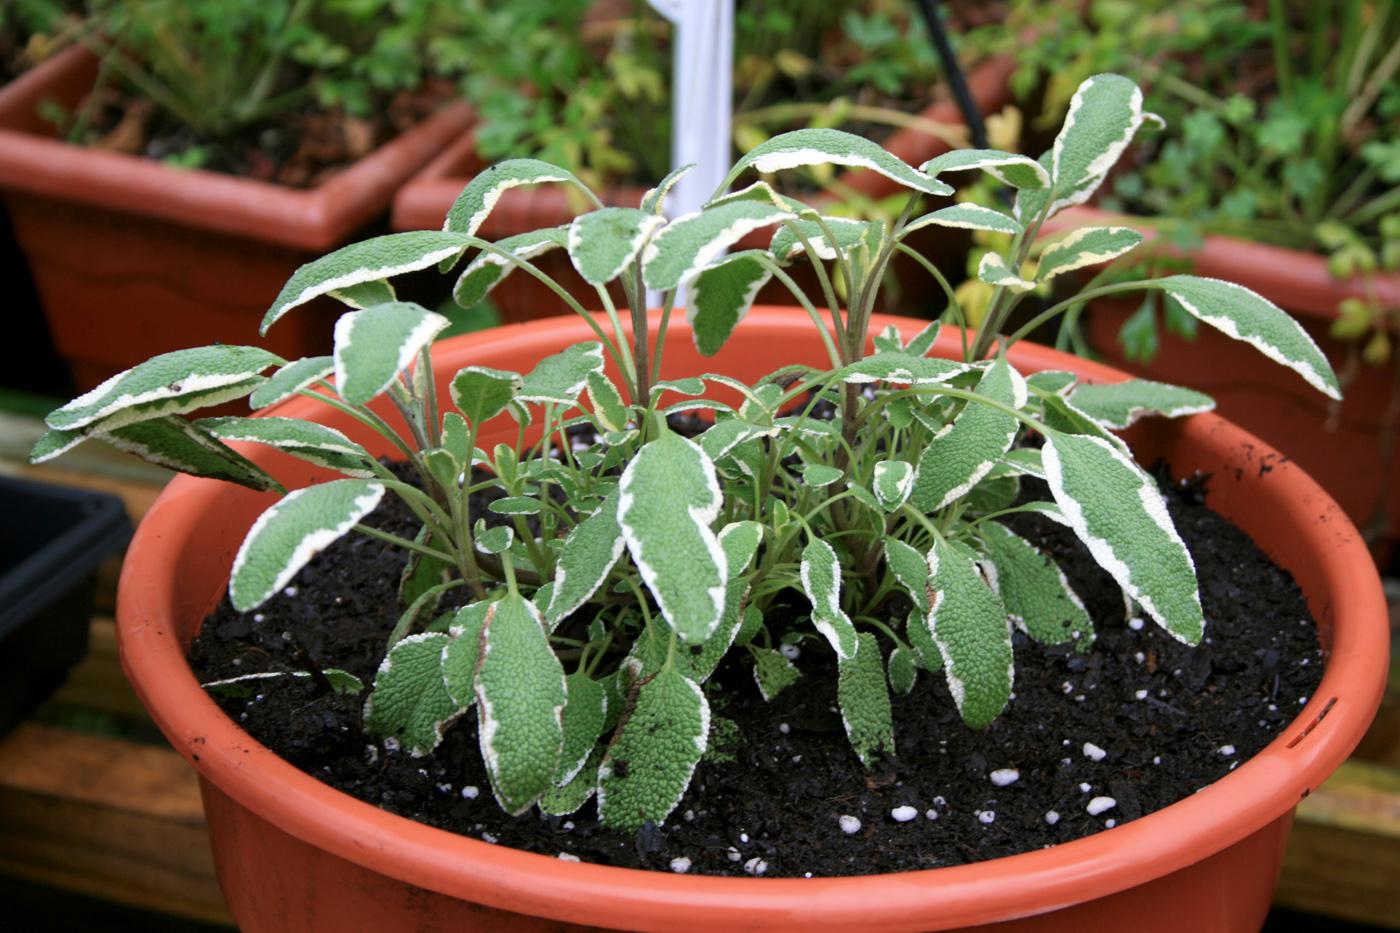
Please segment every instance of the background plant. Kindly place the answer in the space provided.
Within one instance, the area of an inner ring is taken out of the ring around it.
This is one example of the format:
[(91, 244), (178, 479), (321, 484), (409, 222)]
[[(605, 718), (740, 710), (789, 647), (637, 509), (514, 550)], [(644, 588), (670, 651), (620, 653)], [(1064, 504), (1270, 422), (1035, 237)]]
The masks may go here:
[[(1019, 373), (1005, 353), (1036, 324), (1002, 333), (1020, 299), (1039, 283), (1135, 249), (1143, 237), (1127, 227), (1082, 227), (1043, 249), (1032, 281), (1019, 274), (1046, 218), (1093, 195), (1144, 121), (1153, 120), (1131, 80), (1100, 74), (1076, 91), (1074, 116), (1040, 160), (993, 150), (956, 150), (915, 169), (858, 135), (809, 129), (776, 137), (741, 157), (705, 209), (666, 222), (659, 207), (676, 171), (636, 208), (606, 208), (572, 173), (534, 159), (507, 160), (470, 182), (440, 230), (396, 234), (351, 245), (298, 270), (266, 315), (264, 329), (309, 300), (328, 294), (352, 307), (336, 325), (334, 355), (287, 362), (257, 348), (219, 345), (158, 356), (54, 411), (33, 459), (45, 460), (92, 436), (187, 472), (285, 492), (277, 481), (225, 442), (266, 444), (344, 477), (289, 492), (254, 522), (233, 564), (228, 594), (235, 608), (250, 612), (282, 589), (317, 551), (354, 529), (400, 547), (411, 555), (399, 586), (404, 607), (365, 703), (365, 728), (415, 756), (431, 752), (454, 721), (475, 708), (481, 749), (497, 801), (509, 812), (571, 813), (595, 795), (602, 822), (629, 830), (662, 822), (680, 800), (703, 753), (730, 730), (710, 716), (710, 677), (726, 655), (751, 668), (758, 691), (770, 698), (805, 676), (781, 647), (822, 645), (836, 657), (838, 699), (853, 752), (868, 764), (895, 751), (891, 693), (908, 693), (918, 676), (943, 676), (966, 725), (981, 729), (1005, 709), (1013, 687), (1012, 625), (1038, 642), (1088, 647), (1095, 627), (1058, 565), (998, 520), (1032, 511), (1068, 525), (1124, 591), (1125, 603), (1189, 644), (1206, 630), (1192, 561), (1155, 484), (1112, 432), (1145, 414), (1180, 416), (1212, 407), (1205, 395), (1160, 383), (1080, 384), (1071, 372)], [(394, 296), (392, 278), (419, 269), (461, 266), (453, 295), (469, 306), (512, 271), (541, 278), (593, 328), (597, 339), (544, 358), (527, 375), (470, 365), (452, 375), (442, 398), (432, 368), (432, 340), (447, 320)], [(948, 281), (903, 239), (930, 224), (1007, 233), (1010, 248), (983, 258), (978, 276), (994, 288), (980, 332), (959, 328), (954, 357), (933, 356), (941, 321), (907, 339), (895, 329), (868, 334), (875, 297), (895, 252), (922, 262), (948, 295), (952, 322), (963, 315)], [(692, 338), (703, 355), (720, 350), (770, 276), (789, 287), (823, 338), (826, 365), (789, 364), (751, 385), (715, 372), (661, 381), (661, 360), (679, 286), (687, 288)], [(1254, 293), (1224, 281), (1182, 276), (1101, 286), (1043, 311), (1047, 321), (1084, 299), (1136, 289), (1158, 289), (1202, 321), (1244, 339), (1334, 397), (1337, 380), (1319, 350), (1290, 317)], [(877, 171), (911, 192), (894, 224), (822, 215), (760, 180), (729, 192), (741, 176), (828, 163)], [(384, 436), (417, 479), (408, 483), (339, 430), (285, 417), (184, 419), (184, 413), (244, 396), (258, 410), (300, 393), (320, 400)], [(535, 183), (568, 184), (596, 206), (568, 224), (489, 242), (475, 236), (503, 190)], [(1012, 214), (965, 203), (921, 212), (922, 201), (954, 192), (939, 176), (980, 169), (1016, 191)], [(592, 317), (529, 261), (548, 249), (564, 249), (607, 311)], [(423, 522), (412, 541), (361, 523), (392, 490)], [(355, 678), (336, 670), (252, 672), (207, 686), (230, 691), (289, 677), (319, 677), (329, 689), (362, 691)], [(786, 269), (807, 262), (821, 285), (817, 302), (798, 289)], [(723, 254), (750, 231), (777, 226), (769, 248)], [(672, 430), (669, 415), (704, 412), (707, 427), (691, 438)], [(1044, 479), (1049, 499), (1019, 498), (1024, 476)], [(901, 591), (915, 608), (902, 620), (880, 609)], [(646, 288), (664, 295), (654, 326), (643, 304)], [(605, 285), (620, 280), (628, 306), (614, 308)], [(467, 605), (440, 612), (444, 595), (460, 589)], [(495, 492), (484, 511), (471, 496)]]

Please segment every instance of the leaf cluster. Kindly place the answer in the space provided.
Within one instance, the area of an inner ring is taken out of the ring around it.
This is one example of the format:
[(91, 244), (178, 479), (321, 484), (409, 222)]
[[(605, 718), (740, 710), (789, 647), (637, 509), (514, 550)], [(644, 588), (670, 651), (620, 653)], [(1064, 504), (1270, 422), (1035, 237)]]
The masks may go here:
[[(1046, 218), (1091, 196), (1149, 115), (1130, 80), (1102, 74), (1082, 83), (1054, 146), (1039, 159), (990, 150), (954, 150), (915, 169), (864, 138), (828, 129), (788, 132), (745, 154), (703, 210), (667, 220), (661, 204), (683, 168), (649, 191), (639, 208), (606, 208), (573, 173), (534, 159), (507, 160), (473, 179), (453, 205), (442, 230), (389, 235), (349, 246), (298, 269), (268, 312), (263, 329), (323, 294), (350, 306), (336, 325), (333, 355), (287, 362), (254, 347), (213, 346), (163, 355), (118, 376), (52, 413), (36, 461), (93, 436), (186, 472), (274, 490), (279, 483), (226, 442), (267, 445), (343, 476), (285, 494), (253, 523), (231, 569), (230, 600), (248, 612), (282, 590), (315, 554), (352, 529), (398, 546), (410, 555), (399, 586), (403, 609), (365, 703), (366, 728), (417, 756), (431, 752), (454, 721), (473, 711), (495, 798), (508, 812), (570, 813), (594, 795), (603, 822), (630, 830), (665, 820), (710, 744), (712, 676), (723, 661), (746, 668), (766, 698), (811, 675), (800, 658), (827, 651), (836, 659), (838, 699), (853, 753), (868, 764), (896, 749), (890, 694), (908, 692), (920, 676), (944, 678), (966, 726), (982, 729), (1003, 711), (1014, 687), (1013, 627), (1044, 644), (1090, 645), (1095, 626), (1059, 566), (1002, 520), (1029, 511), (1067, 525), (1123, 590), (1125, 605), (1192, 645), (1205, 633), (1193, 563), (1155, 485), (1114, 433), (1147, 413), (1175, 417), (1210, 409), (1209, 397), (1158, 383), (1083, 384), (1070, 372), (1020, 373), (1006, 351), (1029, 331), (1002, 332), (1019, 300), (1039, 282), (1131, 251), (1142, 237), (1122, 227), (1081, 228), (1041, 248), (1034, 282), (1020, 272)], [(456, 275), (455, 297), (470, 305), (510, 273), (537, 276), (592, 327), (597, 339), (565, 348), (522, 374), (479, 365), (434, 375), (432, 342), (447, 320), (395, 296), (394, 277), (433, 266)], [(660, 379), (669, 325), (684, 287), (691, 338), (705, 356), (721, 350), (770, 278), (788, 287), (823, 340), (825, 363), (791, 362), (750, 384), (718, 372)], [(1307, 334), (1276, 306), (1229, 282), (1179, 275), (1096, 290), (1160, 289), (1202, 322), (1249, 342), (1331, 396), (1337, 379)], [(910, 192), (894, 223), (828, 217), (772, 188), (770, 174), (820, 164), (875, 170)], [(993, 289), (981, 330), (970, 331), (948, 282), (904, 238), (929, 225), (1008, 234), (1008, 250), (984, 257), (978, 275)], [(949, 296), (948, 318), (917, 331), (869, 331), (876, 296), (896, 252), (922, 262)], [(566, 225), (490, 242), (476, 235), (504, 190), (539, 183), (565, 184), (595, 206)], [(185, 419), (192, 410), (246, 396), (258, 410), (307, 394), (384, 436), (418, 478), (406, 484), (345, 433), (271, 412), (262, 417)], [(1013, 214), (961, 202), (923, 212), (924, 201), (954, 193), (943, 177), (981, 170), (1015, 193)], [(530, 261), (546, 250), (564, 250), (605, 311), (592, 316)], [(388, 492), (399, 496), (423, 523), (411, 541), (362, 522)], [(795, 262), (810, 265), (821, 295), (808, 297), (788, 273)], [(773, 228), (769, 247), (726, 254), (747, 233)], [(683, 412), (701, 418), (699, 433), (679, 434), (668, 419)], [(465, 608), (439, 612), (444, 594), (464, 589)], [(887, 610), (896, 595), (914, 609), (902, 619)], [(647, 313), (645, 290), (662, 293), (660, 313)], [(617, 309), (606, 286), (616, 282), (628, 299)], [(1021, 486), (1026, 476), (1043, 480), (1048, 496)]]

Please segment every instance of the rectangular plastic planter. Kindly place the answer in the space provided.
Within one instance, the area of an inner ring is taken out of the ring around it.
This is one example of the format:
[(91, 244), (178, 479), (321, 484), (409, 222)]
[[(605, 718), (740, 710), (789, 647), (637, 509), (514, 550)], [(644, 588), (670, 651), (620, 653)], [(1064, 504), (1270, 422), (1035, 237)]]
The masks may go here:
[(4, 533), (0, 537), (0, 733), (7, 732), (62, 683), (69, 669), (86, 653), (97, 567), (110, 554), (125, 545), (132, 531), (122, 500), (110, 495), (9, 477), (0, 477), (0, 515), (4, 516)]

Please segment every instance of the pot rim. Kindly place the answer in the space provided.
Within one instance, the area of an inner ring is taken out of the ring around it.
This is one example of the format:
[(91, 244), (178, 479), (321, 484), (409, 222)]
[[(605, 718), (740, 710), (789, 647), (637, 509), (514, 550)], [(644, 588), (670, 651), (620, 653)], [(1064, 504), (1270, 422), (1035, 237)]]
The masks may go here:
[[(1288, 462), (1278, 462), (1267, 475), (1315, 515), (1297, 534), (1316, 540), (1309, 553), (1327, 572), (1327, 592), (1305, 594), (1333, 620), (1332, 647), (1322, 683), (1296, 719), (1260, 753), (1190, 797), (1127, 824), (1049, 848), (971, 864), (893, 874), (829, 878), (739, 878), (679, 875), (582, 863), (501, 847), (401, 818), (329, 787), (284, 761), (239, 729), (198, 685), (171, 622), (176, 562), (173, 558), (223, 492), (216, 482), (177, 476), (152, 507), (132, 542), (120, 581), (118, 627), (123, 667), (151, 714), (174, 747), (224, 793), (279, 828), (324, 850), (398, 880), (496, 908), (580, 923), (657, 930), (695, 927), (699, 919), (747, 927), (782, 925), (813, 929), (927, 929), (932, 916), (941, 928), (1028, 916), (1115, 893), (1203, 860), (1285, 815), (1339, 765), (1354, 748), (1378, 708), (1388, 665), (1388, 624), (1377, 573), (1354, 526), (1313, 481)], [(553, 318), (456, 338), (438, 351), (440, 369), (495, 352), (545, 353), (593, 336), (584, 320)], [(785, 336), (810, 335), (811, 323), (799, 308), (754, 307), (735, 337), (779, 345)], [(1251, 444), (1256, 459), (1278, 456), (1271, 447), (1217, 416), (1206, 414), (1179, 423), (1187, 439), (1224, 450)], [(1072, 368), (1095, 381), (1120, 381), (1126, 373), (1023, 342), (1009, 353), (1023, 369)], [(927, 322), (876, 314), (871, 333), (893, 323), (911, 335)], [(278, 415), (307, 416), (318, 403), (299, 398), (279, 407)], [(672, 321), (673, 340), (689, 336), (684, 317)], [(945, 333), (939, 343), (952, 350), (957, 337)]]

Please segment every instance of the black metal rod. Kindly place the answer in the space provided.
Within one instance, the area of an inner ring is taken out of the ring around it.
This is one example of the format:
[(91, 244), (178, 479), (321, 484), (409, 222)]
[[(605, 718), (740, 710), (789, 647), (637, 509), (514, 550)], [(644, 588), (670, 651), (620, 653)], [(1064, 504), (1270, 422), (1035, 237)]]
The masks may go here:
[(930, 37), (943, 66), (953, 96), (963, 119), (969, 130), (974, 148), (988, 148), (988, 142), (984, 120), (979, 108), (972, 96), (964, 74), (952, 47), (940, 14), (938, 0), (916, 0), (923, 17)]

